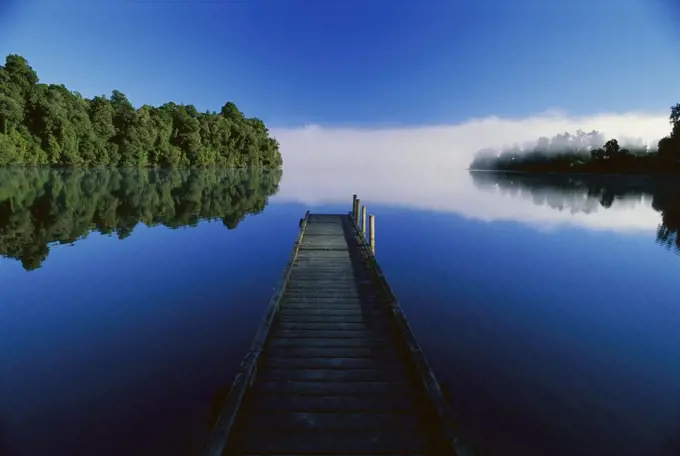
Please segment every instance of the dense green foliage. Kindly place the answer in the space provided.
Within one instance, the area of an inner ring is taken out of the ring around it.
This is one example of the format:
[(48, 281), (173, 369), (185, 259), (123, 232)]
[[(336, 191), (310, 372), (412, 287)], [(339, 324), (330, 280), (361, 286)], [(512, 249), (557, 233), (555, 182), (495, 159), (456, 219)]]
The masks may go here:
[(559, 210), (568, 209), (574, 212), (590, 213), (602, 207), (608, 210), (616, 200), (641, 203), (643, 198), (652, 201), (652, 208), (661, 214), (661, 222), (656, 230), (656, 242), (680, 254), (680, 183), (674, 178), (666, 178), (637, 176), (633, 177), (581, 175), (546, 175), (516, 172), (482, 172), (470, 171), (474, 183), (479, 189), (496, 191), (497, 187), (501, 192), (515, 195), (528, 194), (536, 205), (547, 205)]
[(246, 118), (231, 101), (223, 106), (220, 113), (211, 112), (199, 113), (194, 106), (169, 103), (156, 107), (145, 105), (136, 110), (123, 93), (114, 90), (110, 98), (103, 96), (87, 99), (61, 85), (41, 84), (36, 73), (22, 56), (9, 55), (4, 66), (0, 66), (0, 166), (13, 165), (38, 165), (134, 167), (182, 167), (214, 165), (232, 167), (280, 167), (282, 163), (277, 141), (269, 136), (268, 130), (259, 118)]
[(196, 170), (100, 169), (95, 170), (8, 167), (0, 170), (0, 255), (20, 260), (28, 271), (39, 267), (48, 255), (50, 243), (68, 244), (85, 237), (92, 230), (106, 235), (115, 233), (121, 240), (130, 235), (139, 221), (149, 226), (162, 225), (172, 228), (195, 225), (201, 220), (220, 220), (229, 229), (235, 228), (247, 215), (259, 213), (265, 208), (269, 196), (276, 193), (282, 173), (280, 169), (206, 169)]
[(567, 133), (551, 138), (540, 138), (535, 147), (528, 151), (517, 148), (505, 150), (499, 154), (490, 149), (479, 151), (470, 166), (471, 169), (484, 170), (505, 170), (535, 172), (581, 172), (600, 173), (675, 174), (680, 173), (680, 103), (671, 108), (671, 113), (669, 118), (672, 129), (671, 134), (659, 140), (657, 150), (650, 150), (644, 146), (623, 148), (616, 139), (609, 140), (601, 147), (592, 147), (593, 142), (602, 136), (598, 132), (585, 133), (579, 130), (574, 136)]

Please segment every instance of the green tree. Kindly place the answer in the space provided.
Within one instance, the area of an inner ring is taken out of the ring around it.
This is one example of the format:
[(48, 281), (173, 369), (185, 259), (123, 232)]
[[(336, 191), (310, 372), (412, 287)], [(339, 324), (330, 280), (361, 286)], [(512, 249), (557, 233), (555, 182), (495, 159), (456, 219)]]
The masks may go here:
[(278, 142), (269, 136), (269, 131), (259, 118), (246, 118), (233, 102), (224, 103), (219, 114), (213, 112), (200, 113), (193, 105), (179, 105), (171, 102), (158, 107), (145, 105), (137, 110), (122, 92), (113, 90), (110, 98), (99, 96), (87, 99), (61, 85), (41, 84), (35, 72), (24, 58), (16, 55), (8, 55), (4, 66), (0, 66), (0, 165), (54, 165), (76, 167), (98, 166), (147, 167), (252, 166), (281, 167), (282, 163)]

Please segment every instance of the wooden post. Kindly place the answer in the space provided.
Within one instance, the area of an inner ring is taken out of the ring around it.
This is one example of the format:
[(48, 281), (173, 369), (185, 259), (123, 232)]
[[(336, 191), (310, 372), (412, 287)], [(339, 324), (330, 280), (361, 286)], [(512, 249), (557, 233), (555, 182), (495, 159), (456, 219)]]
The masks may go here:
[(369, 217), (370, 234), (369, 241), (369, 245), (371, 249), (373, 254), (375, 255), (375, 218), (373, 214), (370, 214)]
[(366, 219), (367, 215), (367, 211), (366, 206), (362, 206), (361, 211), (361, 232), (362, 236), (366, 237), (366, 225), (367, 221)]
[(355, 214), (354, 219), (357, 226), (361, 225), (360, 224), (360, 218), (359, 220), (360, 214), (360, 200), (361, 199), (357, 198), (355, 203), (354, 214)]
[(357, 218), (357, 214), (358, 216), (356, 209), (357, 196), (355, 193), (353, 196), (352, 211), (352, 215), (356, 222)]

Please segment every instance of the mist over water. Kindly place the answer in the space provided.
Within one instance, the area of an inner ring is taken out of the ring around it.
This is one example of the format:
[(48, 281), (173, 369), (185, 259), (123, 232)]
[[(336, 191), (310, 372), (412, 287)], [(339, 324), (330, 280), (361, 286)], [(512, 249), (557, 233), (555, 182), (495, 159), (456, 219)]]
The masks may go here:
[(579, 143), (583, 149), (596, 145), (604, 138), (620, 138), (627, 145), (653, 145), (669, 130), (667, 113), (653, 114), (636, 113), (602, 114), (589, 117), (576, 117), (557, 112), (549, 113), (521, 119), (502, 119), (494, 117), (475, 119), (456, 125), (390, 128), (343, 128), (311, 126), (294, 129), (274, 129), (273, 134), (280, 140), (285, 167), (280, 190), (274, 200), (316, 204), (346, 202), (356, 192), (367, 205), (385, 204), (399, 207), (457, 213), (467, 218), (487, 221), (508, 220), (545, 228), (567, 225), (624, 231), (652, 229), (658, 225), (659, 215), (643, 200), (637, 205), (628, 194), (616, 199), (609, 211), (598, 210), (592, 198), (585, 198), (584, 204), (592, 209), (588, 212), (560, 210), (556, 207), (535, 205), (524, 198), (512, 198), (507, 189), (478, 191), (471, 176), (465, 171), (480, 150), (499, 152), (512, 148), (530, 149), (540, 142), (554, 142), (556, 147)]
[(350, 170), (337, 166), (322, 166), (310, 171), (305, 168), (288, 167), (283, 176), (279, 192), (273, 197), (273, 201), (302, 203), (307, 205), (344, 204), (351, 200), (352, 194), (357, 194), (369, 208), (374, 205), (385, 205), (411, 209), (444, 212), (460, 215), (464, 217), (488, 222), (501, 221), (512, 221), (543, 229), (550, 229), (565, 225), (622, 232), (654, 230), (660, 221), (660, 214), (652, 208), (650, 196), (638, 195), (621, 195), (605, 211), (596, 195), (589, 195), (587, 190), (546, 188), (531, 192), (514, 187), (498, 186), (491, 181), (481, 181), (473, 179), (473, 175), (464, 170), (429, 166), (405, 166), (400, 164), (388, 163), (383, 166), (365, 163)]

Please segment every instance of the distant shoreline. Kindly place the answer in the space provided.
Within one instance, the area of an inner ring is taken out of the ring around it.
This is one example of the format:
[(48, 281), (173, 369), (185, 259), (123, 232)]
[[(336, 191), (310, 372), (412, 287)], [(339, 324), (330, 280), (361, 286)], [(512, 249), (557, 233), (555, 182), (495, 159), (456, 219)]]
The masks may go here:
[(571, 175), (576, 176), (601, 177), (637, 177), (660, 178), (668, 178), (680, 176), (680, 169), (657, 173), (653, 173), (640, 171), (622, 172), (618, 170), (610, 172), (600, 172), (557, 170), (546, 171), (507, 169), (495, 169), (467, 168), (468, 172), (510, 173), (526, 175), (545, 176), (567, 176)]

